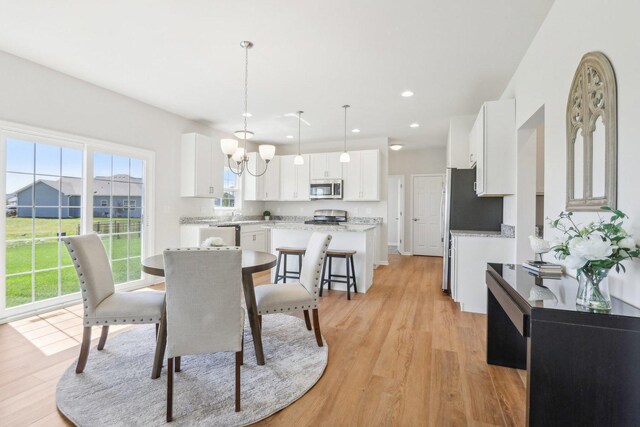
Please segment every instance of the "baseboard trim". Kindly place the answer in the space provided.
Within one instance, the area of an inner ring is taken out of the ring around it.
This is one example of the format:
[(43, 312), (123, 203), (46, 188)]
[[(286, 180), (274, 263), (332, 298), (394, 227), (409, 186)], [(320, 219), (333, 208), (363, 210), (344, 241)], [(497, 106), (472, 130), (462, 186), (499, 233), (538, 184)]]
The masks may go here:
[(376, 264), (381, 265), (389, 265), (389, 262), (387, 261), (380, 261)]
[(414, 254), (411, 252), (400, 252), (401, 255), (406, 256), (411, 256)]

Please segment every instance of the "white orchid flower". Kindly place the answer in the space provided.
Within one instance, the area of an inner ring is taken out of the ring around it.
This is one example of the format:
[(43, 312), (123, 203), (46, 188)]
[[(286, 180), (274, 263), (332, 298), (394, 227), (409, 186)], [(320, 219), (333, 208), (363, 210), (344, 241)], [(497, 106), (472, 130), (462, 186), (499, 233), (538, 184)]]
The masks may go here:
[(607, 258), (612, 255), (614, 251), (617, 247), (613, 245), (609, 239), (603, 239), (598, 236), (594, 237), (589, 236), (585, 237), (580, 237), (572, 239), (569, 244), (569, 249), (570, 255), (585, 259), (589, 261), (602, 260)]
[(572, 269), (576, 269), (576, 270), (581, 268), (586, 264), (588, 260), (585, 258), (577, 256), (571, 255), (570, 255), (565, 258), (565, 260), (567, 268)]

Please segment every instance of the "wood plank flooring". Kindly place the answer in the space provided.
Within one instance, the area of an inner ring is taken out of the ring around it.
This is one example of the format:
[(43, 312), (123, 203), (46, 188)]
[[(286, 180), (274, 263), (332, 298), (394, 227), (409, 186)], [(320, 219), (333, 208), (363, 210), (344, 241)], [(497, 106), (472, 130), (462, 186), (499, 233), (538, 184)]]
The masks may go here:
[[(375, 284), (366, 295), (358, 294), (349, 302), (344, 292), (326, 291), (320, 310), (322, 332), (329, 345), (329, 363), (324, 375), (314, 388), (294, 404), (258, 424), (265, 426), (316, 425), (341, 426), (524, 426), (526, 374), (522, 371), (486, 365), (485, 360), (486, 316), (461, 312), (455, 303), (440, 291), (442, 259), (431, 257), (410, 257), (391, 255), (389, 265), (375, 270)], [(61, 426), (70, 424), (57, 411), (55, 403), (55, 387), (60, 374), (77, 359), (81, 326), (78, 307), (68, 309), (0, 326), (0, 421), (5, 426)], [(266, 283), (269, 275), (256, 275), (256, 283)], [(94, 337), (100, 336), (96, 328)]]

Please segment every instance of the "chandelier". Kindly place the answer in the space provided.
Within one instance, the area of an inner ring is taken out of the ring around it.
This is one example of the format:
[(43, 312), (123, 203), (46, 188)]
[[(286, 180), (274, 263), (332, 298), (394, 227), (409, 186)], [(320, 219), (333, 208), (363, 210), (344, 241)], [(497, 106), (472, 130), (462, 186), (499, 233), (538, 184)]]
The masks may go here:
[[(235, 139), (221, 139), (221, 149), (227, 157), (229, 169), (236, 175), (241, 175), (246, 171), (253, 176), (260, 176), (265, 174), (269, 163), (273, 158), (275, 154), (275, 145), (262, 144), (258, 148), (260, 157), (265, 161), (265, 169), (259, 174), (256, 167), (255, 173), (250, 171), (248, 165), (249, 159), (247, 151), (247, 140), (253, 137), (254, 133), (247, 130), (247, 118), (249, 117), (248, 108), (248, 51), (253, 47), (253, 43), (249, 41), (243, 41), (239, 44), (245, 51), (245, 69), (244, 92), (244, 125), (242, 130), (234, 131), (234, 136), (244, 141), (243, 147), (238, 147), (238, 141)], [(232, 159), (236, 164), (235, 168), (230, 165)]]

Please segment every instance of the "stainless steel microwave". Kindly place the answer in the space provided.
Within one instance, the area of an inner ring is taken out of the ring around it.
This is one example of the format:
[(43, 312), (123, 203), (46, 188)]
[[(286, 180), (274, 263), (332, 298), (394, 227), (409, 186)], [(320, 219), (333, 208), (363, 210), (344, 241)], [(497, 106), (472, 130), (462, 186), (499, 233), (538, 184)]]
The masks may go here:
[(310, 199), (343, 199), (342, 189), (343, 185), (342, 180), (336, 179), (331, 180), (311, 180), (310, 185)]

